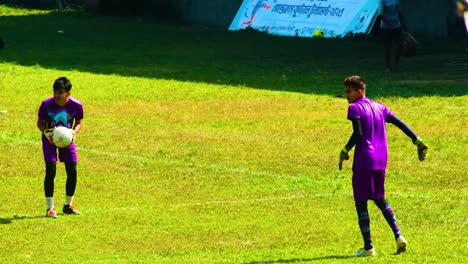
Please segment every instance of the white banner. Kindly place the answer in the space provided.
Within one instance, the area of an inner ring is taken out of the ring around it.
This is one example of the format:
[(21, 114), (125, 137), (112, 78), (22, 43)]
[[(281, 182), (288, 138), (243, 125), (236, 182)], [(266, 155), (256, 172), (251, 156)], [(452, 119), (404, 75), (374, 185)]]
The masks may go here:
[(377, 16), (379, 5), (377, 0), (244, 0), (240, 8), (230, 26), (228, 30), (241, 30), (250, 27), (254, 29), (276, 35), (308, 37), (312, 37), (315, 30), (322, 30), (325, 37), (335, 37), (342, 36), (349, 32), (358, 33), (369, 33)]

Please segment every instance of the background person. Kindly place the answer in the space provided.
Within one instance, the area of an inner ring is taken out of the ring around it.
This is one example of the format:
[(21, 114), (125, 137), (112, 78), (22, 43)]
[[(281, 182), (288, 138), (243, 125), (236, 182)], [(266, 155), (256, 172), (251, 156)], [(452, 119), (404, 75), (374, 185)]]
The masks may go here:
[[(403, 30), (407, 30), (406, 26), (403, 20), (403, 16), (401, 10), (400, 4), (398, 0), (380, 0), (380, 6), (379, 6), (381, 22), (380, 27), (380, 32), (381, 32), (384, 45), (385, 71), (389, 72), (398, 70), (401, 53), (401, 48), (399, 44), (403, 36)], [(392, 63), (392, 49), (393, 51), (393, 66)]]

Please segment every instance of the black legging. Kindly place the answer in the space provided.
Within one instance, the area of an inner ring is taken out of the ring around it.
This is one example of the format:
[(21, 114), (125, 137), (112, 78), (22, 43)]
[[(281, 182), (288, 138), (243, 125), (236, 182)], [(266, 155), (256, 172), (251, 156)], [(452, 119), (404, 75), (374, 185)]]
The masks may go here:
[[(67, 176), (66, 185), (66, 196), (73, 196), (76, 188), (77, 182), (77, 172), (76, 168), (77, 162), (65, 162), (65, 167)], [(54, 181), (56, 174), (56, 162), (46, 162), (46, 174), (44, 182), (45, 197), (53, 197), (54, 189)]]

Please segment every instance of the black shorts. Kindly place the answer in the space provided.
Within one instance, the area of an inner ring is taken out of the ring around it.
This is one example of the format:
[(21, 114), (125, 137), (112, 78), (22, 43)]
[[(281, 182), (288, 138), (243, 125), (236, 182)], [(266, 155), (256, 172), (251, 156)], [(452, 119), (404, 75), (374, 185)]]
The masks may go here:
[(403, 34), (401, 27), (397, 27), (399, 28), (389, 29), (381, 29), (381, 32), (385, 48), (391, 48), (392, 46), (395, 47), (399, 44), (402, 38)]

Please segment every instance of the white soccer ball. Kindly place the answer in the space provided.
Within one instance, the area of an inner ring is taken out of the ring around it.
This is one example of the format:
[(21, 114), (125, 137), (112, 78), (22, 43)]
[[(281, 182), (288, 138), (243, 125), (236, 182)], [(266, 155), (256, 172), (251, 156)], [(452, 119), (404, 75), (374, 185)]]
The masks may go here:
[(64, 127), (56, 127), (52, 133), (52, 140), (53, 144), (59, 148), (65, 148), (69, 146), (73, 141), (73, 137), (74, 137), (73, 133), (68, 128)]

